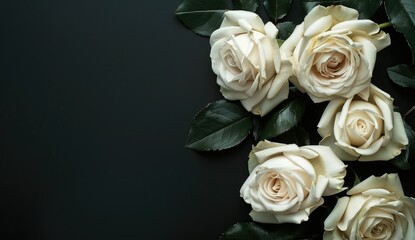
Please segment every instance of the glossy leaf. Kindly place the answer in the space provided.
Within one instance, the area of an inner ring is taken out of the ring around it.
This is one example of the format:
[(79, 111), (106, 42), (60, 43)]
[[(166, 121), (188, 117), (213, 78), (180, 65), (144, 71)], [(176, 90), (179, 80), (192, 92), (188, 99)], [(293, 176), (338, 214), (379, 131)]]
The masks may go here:
[(293, 143), (299, 146), (300, 146), (310, 145), (310, 136), (308, 131), (301, 127), (297, 126), (276, 137), (276, 141), (278, 142), (290, 144)]
[(403, 64), (401, 64), (396, 66), (388, 68), (387, 71), (389, 78), (395, 83), (400, 86), (404, 87), (415, 88), (415, 67)]
[(279, 29), (278, 35), (278, 39), (286, 40), (292, 33), (297, 25), (292, 22), (281, 22), (283, 23), (278, 23), (277, 25), (278, 31)]
[(256, 11), (259, 5), (258, 2), (258, 0), (233, 0), (233, 7), (234, 9), (243, 10), (254, 12)]
[(249, 133), (252, 127), (252, 114), (248, 112), (240, 106), (234, 103), (225, 100), (221, 100), (209, 104), (198, 113), (196, 115), (192, 122), (188, 138), (186, 142), (185, 147), (196, 150), (202, 151), (217, 150), (221, 150), (233, 147), (243, 141)]
[(264, 2), (264, 6), (270, 18), (275, 22), (283, 17), (287, 14), (290, 8), (291, 0), (265, 0)]
[(264, 126), (261, 130), (258, 136), (259, 140), (265, 139), (269, 139), (277, 136), (293, 128), (301, 119), (305, 111), (305, 103), (300, 99), (294, 99), (286, 104), (286, 105), (279, 108), (271, 113)]
[(403, 34), (407, 40), (412, 52), (412, 63), (415, 64), (415, 1), (411, 0), (385, 0), (385, 6), (387, 14), (391, 22), (397, 31)]
[(230, 228), (224, 233), (222, 235), (219, 240), (293, 240), (306, 239), (310, 240), (315, 239), (321, 239), (321, 234), (311, 233), (322, 227), (320, 225), (319, 228), (313, 228), (309, 226), (312, 223), (298, 224), (280, 224), (266, 227), (262, 225), (252, 222), (246, 223), (238, 223), (234, 225)]
[(274, 239), (272, 234), (264, 229), (262, 227), (255, 223), (251, 222), (247, 223), (238, 223), (234, 225), (225, 232), (220, 238), (220, 240), (272, 240)]
[(409, 170), (411, 167), (411, 162), (413, 162), (415, 157), (415, 133), (412, 129), (411, 126), (404, 121), (405, 130), (408, 138), (409, 142), (406, 148), (406, 150), (403, 150), (400, 155), (399, 155), (395, 158), (389, 161), (392, 164), (396, 167), (402, 170)]
[(359, 18), (364, 19), (371, 18), (379, 7), (380, 7), (383, 1), (384, 0), (302, 0), (302, 3), (307, 12), (308, 12), (313, 8), (318, 5), (328, 6), (331, 5), (343, 5), (352, 8), (356, 9), (359, 13)]
[(219, 28), (223, 19), (227, 6), (225, 0), (184, 0), (179, 6), (176, 10), (175, 13), (179, 20), (188, 28), (194, 32), (200, 35), (205, 36), (210, 36), (213, 31)]

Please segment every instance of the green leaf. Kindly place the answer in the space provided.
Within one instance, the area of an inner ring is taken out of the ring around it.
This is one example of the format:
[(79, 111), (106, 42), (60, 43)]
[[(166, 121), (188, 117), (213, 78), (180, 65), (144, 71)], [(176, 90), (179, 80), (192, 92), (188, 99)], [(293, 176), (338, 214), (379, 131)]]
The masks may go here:
[(252, 222), (246, 223), (238, 223), (234, 225), (225, 232), (220, 238), (220, 240), (281, 240), (316, 239), (321, 239), (321, 234), (312, 233), (312, 232), (321, 229), (322, 231), (322, 226), (319, 226), (319, 228), (310, 228), (309, 224), (281, 224), (269, 226), (259, 224)]
[(222, 235), (219, 240), (272, 240), (274, 239), (272, 234), (264, 229), (262, 227), (257, 224), (252, 222), (247, 222), (249, 223), (238, 223), (234, 225), (230, 228), (224, 233)]
[(233, 5), (234, 9), (243, 10), (254, 12), (256, 11), (259, 5), (258, 2), (258, 0), (233, 0)]
[(311, 9), (318, 5), (328, 6), (333, 5), (343, 5), (352, 8), (356, 9), (359, 13), (359, 18), (364, 19), (371, 18), (379, 7), (380, 7), (383, 1), (384, 0), (302, 0), (302, 3), (307, 12), (311, 11)]
[(385, 0), (385, 6), (387, 14), (391, 22), (396, 30), (404, 35), (407, 40), (412, 52), (412, 63), (415, 64), (415, 1), (411, 0)]
[(175, 11), (175, 14), (182, 23), (188, 28), (194, 32), (200, 35), (205, 36), (210, 36), (213, 31), (219, 28), (222, 22), (227, 6), (225, 0), (184, 0)]
[(278, 35), (278, 39), (286, 40), (292, 33), (297, 25), (292, 22), (281, 22), (283, 23), (278, 23), (277, 25), (278, 31), (279, 29)]
[(298, 98), (288, 102), (285, 106), (280, 107), (275, 111), (273, 111), (262, 129), (259, 134), (259, 140), (272, 138), (277, 136), (289, 130), (295, 126), (301, 119), (306, 109), (304, 101)]
[(293, 143), (299, 146), (311, 145), (310, 144), (310, 136), (308, 131), (301, 127), (297, 126), (276, 137), (276, 139), (278, 142), (290, 144)]
[(221, 100), (209, 104), (199, 112), (196, 115), (191, 124), (191, 127), (188, 138), (186, 142), (185, 147), (196, 150), (202, 151), (217, 150), (221, 150), (233, 147), (243, 141), (249, 133), (252, 127), (252, 115), (239, 105), (225, 100)]
[(400, 155), (389, 161), (392, 164), (396, 167), (402, 170), (408, 170), (412, 167), (411, 166), (410, 162), (414, 160), (415, 156), (415, 133), (412, 129), (411, 126), (404, 121), (405, 130), (409, 141), (408, 142), (408, 146), (407, 144), (406, 150), (403, 150)]
[(264, 6), (269, 16), (272, 20), (276, 22), (277, 20), (283, 18), (288, 12), (290, 8), (291, 0), (265, 0), (264, 2)]
[(415, 88), (415, 67), (403, 64), (388, 68), (387, 71), (389, 78), (395, 83), (400, 86), (404, 87)]

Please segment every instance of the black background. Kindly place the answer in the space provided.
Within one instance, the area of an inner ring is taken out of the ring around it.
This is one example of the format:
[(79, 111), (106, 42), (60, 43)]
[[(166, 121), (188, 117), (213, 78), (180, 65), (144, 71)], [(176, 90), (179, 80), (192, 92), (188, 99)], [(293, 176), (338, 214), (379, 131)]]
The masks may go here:
[[(182, 26), (174, 16), (174, 11), (182, 1), (140, 1), (136, 0), (34, 1), (2, 0), (0, 4), (0, 206), (0, 239), (217, 239), (224, 230), (238, 221), (247, 221), (250, 208), (239, 196), (239, 189), (248, 174), (246, 163), (252, 140), (248, 139), (232, 150), (210, 153), (199, 153), (183, 148), (191, 120), (198, 110), (211, 101), (222, 99), (210, 66), (208, 38), (197, 36)], [(413, 103), (410, 96), (415, 92), (395, 86), (387, 77), (385, 69), (398, 63), (410, 63), (410, 52), (402, 36), (390, 29), (393, 45), (379, 53), (373, 82), (391, 94), (402, 113), (408, 110)], [(303, 11), (295, 0), (294, 5), (287, 18), (298, 24), (302, 21)], [(415, 191), (410, 187), (411, 171), (400, 172), (408, 195), (414, 196)], [(368, 164), (361, 164), (362, 174), (380, 174), (385, 171)], [(380, 163), (376, 166), (388, 167), (392, 173), (397, 171), (391, 166)], [(415, 127), (413, 113), (407, 120)], [(386, 20), (380, 9), (379, 23)]]

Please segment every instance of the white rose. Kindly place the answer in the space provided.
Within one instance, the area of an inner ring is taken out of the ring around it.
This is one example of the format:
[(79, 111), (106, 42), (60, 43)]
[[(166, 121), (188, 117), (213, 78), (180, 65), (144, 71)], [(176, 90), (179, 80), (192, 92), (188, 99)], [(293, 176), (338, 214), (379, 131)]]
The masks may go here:
[(227, 11), (220, 28), (213, 32), (210, 38), (212, 68), (217, 77), (217, 82), (224, 97), (229, 100), (240, 100), (243, 106), (249, 111), (255, 114), (263, 116), (288, 97), (289, 87), (288, 78), (291, 73), (291, 63), (288, 61), (281, 61), (279, 49), (276, 38), (278, 31), (276, 26), (269, 22), (265, 26), (259, 16), (254, 13), (245, 11)]
[(289, 80), (301, 91), (307, 93), (315, 103), (340, 98), (349, 98), (356, 94), (360, 94), (364, 99), (366, 97), (376, 59), (376, 53), (390, 44), (390, 36), (379, 29), (379, 25), (369, 20), (358, 20), (358, 14), (356, 10), (339, 5), (327, 7), (317, 6), (310, 11), (302, 24), (298, 25), (292, 34), (281, 47), (281, 52), (289, 54), (282, 59), (291, 58), (293, 66), (293, 75)]
[(393, 99), (387, 94), (372, 84), (370, 88), (369, 97), (366, 102), (358, 96), (347, 99), (337, 99), (329, 102), (318, 124), (318, 132), (323, 138), (319, 144), (330, 146), (339, 158), (343, 160), (357, 160), (364, 161), (387, 160), (392, 159), (401, 153), (408, 143), (408, 140), (400, 113), (393, 111)]
[(414, 224), (415, 212), (415, 198), (405, 197), (399, 178), (397, 174), (386, 174), (380, 177), (376, 177), (372, 176), (358, 184), (347, 192), (348, 196), (340, 198), (333, 210), (324, 222), (325, 233), (323, 238), (328, 240), (339, 239), (360, 240), (360, 239), (407, 240), (411, 240), (415, 239), (415, 228)]
[(346, 174), (346, 167), (327, 146), (307, 146), (299, 147), (294, 144), (283, 144), (266, 141), (262, 141), (257, 144), (250, 153), (248, 165), (250, 174), (241, 188), (240, 193), (244, 200), (252, 206), (252, 210), (250, 215), (254, 221), (265, 223), (299, 223), (308, 220), (310, 213), (324, 202), (322, 196), (326, 196), (335, 194), (343, 190), (344, 178)]

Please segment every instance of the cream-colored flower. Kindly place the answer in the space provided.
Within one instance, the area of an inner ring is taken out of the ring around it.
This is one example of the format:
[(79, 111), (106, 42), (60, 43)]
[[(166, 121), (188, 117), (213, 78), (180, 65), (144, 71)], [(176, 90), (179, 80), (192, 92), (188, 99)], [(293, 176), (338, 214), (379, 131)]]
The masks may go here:
[(344, 178), (346, 174), (346, 167), (327, 146), (307, 146), (299, 147), (293, 143), (288, 145), (266, 141), (261, 141), (254, 147), (249, 156), (248, 166), (250, 174), (240, 190), (241, 196), (247, 203), (251, 204), (252, 208), (250, 215), (254, 221), (265, 223), (299, 223), (308, 220), (309, 214), (324, 202), (323, 196), (333, 195), (343, 190)]
[(415, 212), (415, 199), (404, 196), (400, 180), (397, 174), (385, 174), (380, 177), (372, 176), (358, 184), (347, 192), (348, 196), (340, 198), (330, 215), (326, 219), (324, 225), (325, 230), (324, 239), (330, 240), (337, 239), (359, 240), (363, 239), (402, 240), (411, 240), (415, 239), (415, 228), (414, 224)]
[(347, 99), (338, 99), (330, 101), (325, 110), (318, 124), (318, 132), (323, 138), (319, 144), (330, 146), (339, 158), (343, 160), (357, 160), (364, 161), (387, 160), (392, 159), (401, 153), (408, 143), (408, 140), (400, 113), (393, 111), (393, 99), (387, 94), (372, 84), (370, 88), (369, 97), (367, 101), (357, 96)]
[(283, 55), (283, 59), (288, 58), (292, 60), (293, 68), (293, 75), (289, 80), (301, 91), (307, 93), (315, 103), (340, 98), (349, 98), (356, 94), (360, 94), (366, 100), (367, 93), (376, 59), (377, 52), (389, 45), (390, 41), (389, 35), (380, 30), (378, 25), (370, 20), (358, 20), (358, 14), (356, 10), (339, 5), (326, 7), (317, 6), (310, 11), (302, 24), (298, 25), (292, 34), (281, 47), (281, 52), (288, 55)]
[(263, 116), (288, 97), (289, 87), (288, 78), (291, 73), (291, 63), (288, 61), (282, 61), (280, 57), (280, 53), (276, 38), (278, 31), (276, 27), (271, 23), (264, 24), (258, 15), (254, 13), (245, 11), (227, 11), (220, 28), (213, 32), (210, 38), (211, 50), (210, 56), (212, 64), (212, 68), (217, 77), (217, 82), (224, 97), (230, 100), (240, 100), (243, 106), (249, 111), (255, 114)]

